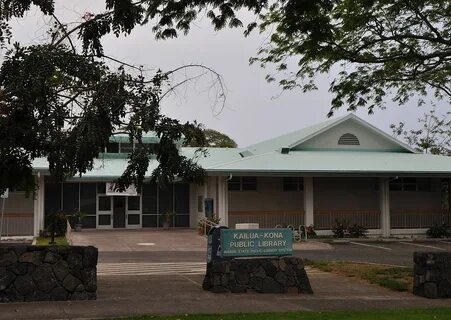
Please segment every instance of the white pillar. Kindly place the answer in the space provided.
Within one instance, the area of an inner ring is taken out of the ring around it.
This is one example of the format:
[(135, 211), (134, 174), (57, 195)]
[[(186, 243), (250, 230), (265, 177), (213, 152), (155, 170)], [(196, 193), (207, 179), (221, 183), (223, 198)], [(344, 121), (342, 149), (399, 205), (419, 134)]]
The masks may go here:
[(313, 177), (304, 177), (304, 215), (305, 213), (304, 220), (304, 225), (308, 226), (314, 224), (314, 200), (313, 181)]
[(221, 177), (217, 177), (217, 188), (218, 186), (217, 193), (217, 194), (218, 215), (220, 219), (220, 224), (223, 225), (228, 226), (228, 222), (227, 201), (227, 182), (224, 180), (227, 178)]
[(39, 236), (39, 231), (44, 229), (44, 191), (45, 193), (44, 186), (44, 177), (39, 172), (36, 176), (36, 183), (38, 187), (35, 194), (34, 203), (33, 222), (34, 220), (33, 236)]
[(389, 237), (391, 233), (390, 220), (390, 197), (389, 182), (389, 178), (379, 178), (379, 188), (380, 200), (381, 222), (381, 231), (383, 237)]

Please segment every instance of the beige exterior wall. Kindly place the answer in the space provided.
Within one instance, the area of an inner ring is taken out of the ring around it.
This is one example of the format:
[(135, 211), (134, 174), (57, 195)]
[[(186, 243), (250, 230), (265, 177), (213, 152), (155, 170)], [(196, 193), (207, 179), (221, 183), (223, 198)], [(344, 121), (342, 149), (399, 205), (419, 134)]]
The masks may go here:
[(229, 199), (228, 204), (228, 212), (257, 211), (291, 211), (298, 210), (302, 211), (304, 207), (303, 202), (303, 192), (283, 192), (283, 177), (257, 177), (257, 191), (229, 191), (228, 194)]
[(403, 209), (408, 209), (413, 210), (420, 209), (441, 209), (441, 183), (440, 179), (429, 179), (431, 184), (431, 191), (426, 192), (414, 191), (390, 191), (390, 207), (392, 210)]
[(5, 202), (5, 216), (16, 214), (24, 215), (24, 214), (32, 216), (34, 212), (34, 202), (33, 193), (26, 197), (25, 192), (11, 192)]
[[(352, 149), (361, 150), (390, 150), (394, 149), (396, 150), (401, 149), (400, 146), (386, 138), (384, 138), (358, 123), (353, 121), (347, 121), (347, 122), (340, 124), (294, 148), (294, 150), (317, 149), (344, 149), (348, 150)], [(346, 133), (354, 134), (358, 139), (361, 144), (357, 146), (339, 145), (338, 144), (339, 137)]]
[(377, 178), (314, 178), (314, 211), (331, 210), (379, 210), (379, 197), (378, 186), (379, 182)]

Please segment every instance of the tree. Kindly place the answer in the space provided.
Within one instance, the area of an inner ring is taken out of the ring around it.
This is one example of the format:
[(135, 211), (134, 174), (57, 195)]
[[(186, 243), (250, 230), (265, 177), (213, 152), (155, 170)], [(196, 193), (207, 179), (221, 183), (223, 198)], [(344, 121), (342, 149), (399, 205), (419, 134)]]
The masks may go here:
[[(81, 175), (93, 168), (94, 160), (106, 146), (111, 135), (118, 132), (128, 134), (131, 140), (137, 140), (136, 148), (129, 157), (127, 168), (118, 180), (119, 190), (133, 183), (140, 186), (148, 167), (150, 148), (142, 142), (142, 133), (154, 131), (161, 140), (156, 152), (159, 165), (153, 172), (152, 178), (162, 183), (171, 181), (176, 177), (181, 177), (189, 181), (201, 182), (205, 171), (193, 160), (180, 155), (174, 142), (183, 137), (187, 142), (201, 146), (205, 145), (205, 137), (201, 128), (197, 123), (181, 123), (160, 113), (160, 101), (181, 84), (172, 84), (167, 80), (171, 74), (191, 68), (213, 71), (200, 65), (189, 65), (166, 72), (159, 71), (149, 78), (144, 77), (141, 68), (125, 63), (119, 63), (119, 68), (113, 69), (106, 64), (107, 57), (101, 50), (100, 39), (94, 35), (112, 32), (130, 32), (142, 17), (142, 10), (127, 6), (127, 1), (107, 1), (107, 8), (112, 9), (97, 18), (87, 16), (84, 22), (70, 29), (54, 15), (53, 0), (17, 1), (9, 0), (0, 2), (0, 43), (6, 50), (0, 70), (0, 192), (7, 188), (25, 187), (29, 191), (35, 188), (32, 165), (32, 161), (39, 157), (47, 157), (51, 176), (60, 182), (77, 174)], [(26, 46), (10, 45), (11, 32), (8, 24), (11, 19), (21, 17), (29, 10), (32, 4), (37, 5), (45, 15), (53, 15), (55, 23), (49, 30), (50, 39), (48, 43)], [(80, 53), (70, 36), (77, 31), (84, 42)], [(94, 19), (107, 21), (111, 24), (93, 24)], [(124, 10), (131, 10), (131, 15), (124, 14)], [(216, 74), (216, 81), (221, 82), (220, 76)], [(134, 69), (134, 75), (125, 69)]]
[[(225, 134), (215, 130), (211, 129), (205, 129), (202, 131), (204, 131), (206, 142), (206, 146), (208, 147), (225, 148), (235, 148), (237, 147), (237, 143), (231, 138)], [(190, 144), (184, 144), (191, 147), (198, 147), (200, 146), (192, 143)]]
[[(253, 61), (259, 61), (263, 65), (270, 63), (277, 63), (277, 70), (285, 75), (279, 82), (285, 90), (300, 87), (305, 91), (316, 89), (314, 79), (318, 74), (327, 73), (337, 66), (340, 71), (332, 81), (329, 89), (334, 95), (331, 112), (346, 105), (349, 111), (364, 106), (372, 113), (375, 107), (382, 107), (386, 97), (392, 95), (395, 102), (403, 104), (415, 94), (419, 96), (419, 104), (423, 103), (423, 97), (431, 90), (436, 98), (451, 100), (451, 14), (451, 5), (450, 1), (430, 0), (395, 1), (377, 0), (316, 1), (308, 0), (278, 1), (263, 18), (262, 29), (275, 28), (268, 45), (259, 50), (260, 56)], [(298, 69), (293, 72), (288, 71), (291, 60), (296, 60)], [(268, 76), (270, 82), (276, 77)]]
[(392, 124), (391, 128), (395, 137), (402, 137), (406, 143), (420, 152), (441, 155), (451, 155), (451, 121), (450, 117), (451, 111), (441, 115), (437, 115), (435, 110), (431, 110), (430, 112), (425, 114), (420, 118), (418, 120), (419, 127), (414, 129), (406, 129), (404, 121), (397, 124)]

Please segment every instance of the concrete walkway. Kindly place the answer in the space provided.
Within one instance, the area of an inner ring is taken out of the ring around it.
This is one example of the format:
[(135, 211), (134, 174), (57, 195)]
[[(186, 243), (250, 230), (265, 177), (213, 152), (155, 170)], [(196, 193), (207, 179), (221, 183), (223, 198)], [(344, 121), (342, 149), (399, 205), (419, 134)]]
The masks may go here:
[(315, 293), (311, 295), (300, 295), (292, 293), (279, 295), (250, 293), (246, 294), (216, 294), (204, 291), (201, 289), (202, 275), (191, 275), (181, 274), (150, 276), (141, 275), (133, 276), (99, 276), (98, 283), (98, 301), (49, 302), (4, 304), (0, 306), (0, 319), (82, 319), (134, 316), (149, 314), (157, 315), (174, 314), (256, 312), (310, 310), (317, 311), (350, 309), (405, 308), (434, 307), (451, 307), (451, 300), (430, 300), (414, 296), (407, 293), (398, 293), (353, 279), (313, 270), (309, 270), (309, 277)]

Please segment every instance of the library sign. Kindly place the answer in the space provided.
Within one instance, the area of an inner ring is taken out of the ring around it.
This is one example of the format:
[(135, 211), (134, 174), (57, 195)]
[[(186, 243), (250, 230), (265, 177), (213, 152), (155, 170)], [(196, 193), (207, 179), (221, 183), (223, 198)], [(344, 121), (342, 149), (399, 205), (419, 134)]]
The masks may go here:
[(275, 256), (292, 255), (292, 230), (288, 229), (277, 228), (275, 229), (222, 229), (220, 238), (221, 240), (221, 255), (225, 257), (265, 256)]

